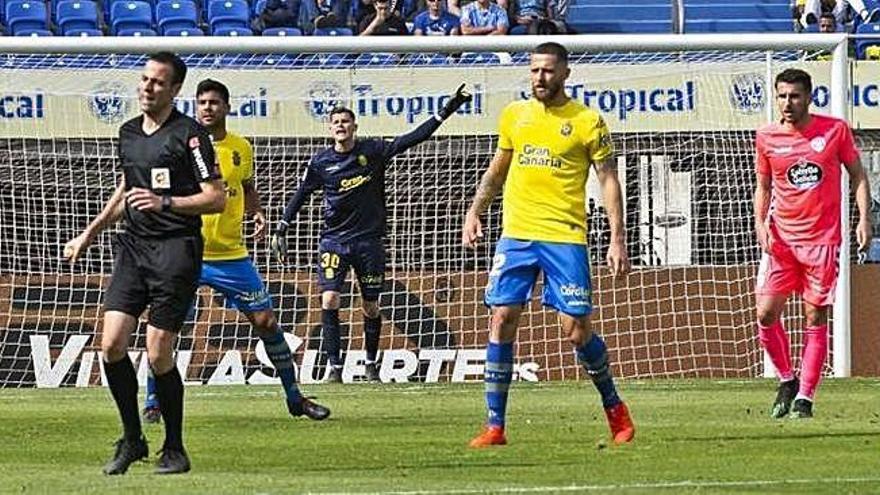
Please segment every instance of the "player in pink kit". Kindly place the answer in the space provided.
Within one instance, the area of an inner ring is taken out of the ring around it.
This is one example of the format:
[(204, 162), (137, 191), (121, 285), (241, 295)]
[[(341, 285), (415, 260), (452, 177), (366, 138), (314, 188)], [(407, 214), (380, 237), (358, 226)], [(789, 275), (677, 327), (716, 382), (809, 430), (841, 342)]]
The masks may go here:
[[(764, 252), (757, 278), (757, 311), (759, 339), (777, 371), (780, 383), (770, 416), (781, 419), (791, 411), (793, 417), (812, 417), (813, 399), (828, 351), (827, 309), (833, 304), (838, 274), (838, 259), (841, 241), (841, 163), (849, 173), (859, 212), (856, 236), (860, 251), (868, 246), (872, 233), (869, 211), (869, 185), (850, 128), (844, 120), (809, 113), (812, 91), (811, 75), (799, 69), (786, 69), (777, 75), (775, 82), (776, 100), (781, 119), (758, 130), (756, 136), (756, 161), (757, 183), (754, 202), (755, 226), (758, 240)], [(780, 318), (788, 297), (793, 291), (802, 294), (806, 319), (799, 381), (793, 370), (789, 342)]]

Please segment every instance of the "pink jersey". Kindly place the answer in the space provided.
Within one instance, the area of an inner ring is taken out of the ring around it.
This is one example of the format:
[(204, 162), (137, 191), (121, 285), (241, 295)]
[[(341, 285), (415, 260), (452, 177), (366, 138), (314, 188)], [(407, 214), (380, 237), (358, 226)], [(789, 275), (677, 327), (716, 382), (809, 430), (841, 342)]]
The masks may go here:
[(845, 120), (819, 115), (812, 115), (808, 126), (802, 130), (791, 130), (778, 123), (769, 124), (758, 130), (756, 136), (756, 173), (771, 176), (771, 200), (768, 218), (771, 235), (791, 245), (820, 245), (839, 244), (841, 240), (840, 216), (841, 208), (841, 164), (854, 164), (858, 158), (858, 153), (851, 130)]

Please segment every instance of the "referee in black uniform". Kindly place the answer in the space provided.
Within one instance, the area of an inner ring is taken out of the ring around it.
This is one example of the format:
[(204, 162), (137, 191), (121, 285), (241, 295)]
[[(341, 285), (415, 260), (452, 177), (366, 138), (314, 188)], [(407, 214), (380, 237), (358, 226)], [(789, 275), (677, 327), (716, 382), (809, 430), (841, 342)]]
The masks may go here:
[(141, 430), (137, 400), (138, 385), (135, 370), (127, 352), (128, 343), (141, 314), (148, 308), (147, 355), (157, 382), (157, 393), (165, 425), (166, 437), (155, 471), (160, 474), (180, 473), (190, 470), (190, 463), (182, 443), (183, 382), (172, 360), (175, 338), (192, 303), (200, 275), (202, 254), (201, 214), (222, 212), (225, 205), (225, 194), (209, 134), (199, 123), (177, 111), (173, 103), (184, 81), (187, 69), (182, 60), (172, 53), (160, 52), (149, 57), (137, 88), (142, 114), (120, 126), (118, 147), (122, 176), (117, 188), (102, 211), (81, 234), (65, 245), (64, 256), (74, 262), (102, 231), (124, 216), (126, 229), (117, 236), (113, 276), (105, 294), (102, 348), (106, 376), (124, 426), (124, 435), (117, 443), (113, 459), (104, 467), (105, 474), (124, 474), (132, 462), (148, 457), (148, 448)]

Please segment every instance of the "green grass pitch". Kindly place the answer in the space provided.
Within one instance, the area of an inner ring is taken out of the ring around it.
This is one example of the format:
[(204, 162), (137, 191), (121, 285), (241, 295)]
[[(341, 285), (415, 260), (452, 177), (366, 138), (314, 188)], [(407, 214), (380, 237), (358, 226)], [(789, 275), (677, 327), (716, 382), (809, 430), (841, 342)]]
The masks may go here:
[[(120, 430), (114, 405), (106, 389), (1, 390), (0, 399), (0, 493), (322, 493), (607, 493), (880, 493), (880, 380), (826, 380), (821, 387), (813, 420), (770, 420), (767, 411), (776, 391), (771, 381), (658, 380), (620, 382), (621, 393), (630, 405), (637, 427), (635, 443), (621, 447), (611, 446), (597, 395), (589, 382), (514, 383), (509, 401), (508, 446), (483, 450), (469, 450), (465, 444), (476, 433), (484, 415), (482, 384), (316, 385), (305, 390), (333, 409), (332, 418), (322, 423), (287, 417), (279, 387), (196, 387), (187, 389), (185, 440), (194, 465), (191, 474), (163, 478), (152, 474), (152, 463), (135, 463), (124, 477), (104, 477), (100, 471)], [(161, 446), (163, 427), (145, 426), (152, 453)]]

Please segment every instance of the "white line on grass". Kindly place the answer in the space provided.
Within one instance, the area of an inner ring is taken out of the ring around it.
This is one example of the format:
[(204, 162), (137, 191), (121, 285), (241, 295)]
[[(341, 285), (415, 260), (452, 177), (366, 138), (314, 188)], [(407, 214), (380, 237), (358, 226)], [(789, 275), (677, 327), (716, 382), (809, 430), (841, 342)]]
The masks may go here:
[(853, 477), (849, 478), (791, 479), (769, 480), (713, 481), (694, 481), (690, 480), (649, 483), (616, 484), (600, 485), (570, 485), (552, 486), (491, 488), (481, 489), (420, 490), (412, 491), (362, 492), (309, 492), (312, 495), (473, 495), (491, 493), (534, 493), (596, 491), (646, 489), (716, 488), (758, 487), (763, 486), (794, 485), (804, 485), (813, 484), (820, 485), (850, 483), (875, 483), (880, 482), (880, 477)]

